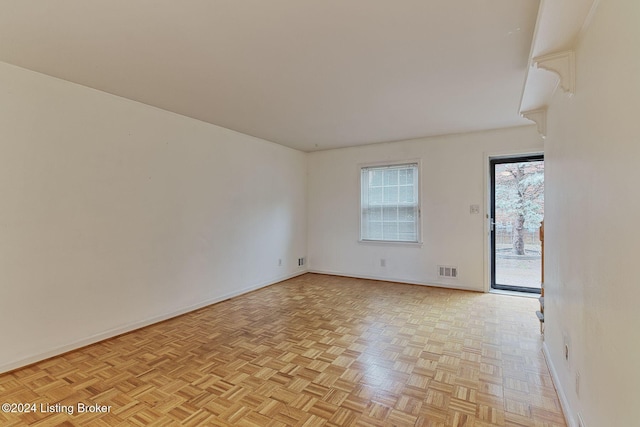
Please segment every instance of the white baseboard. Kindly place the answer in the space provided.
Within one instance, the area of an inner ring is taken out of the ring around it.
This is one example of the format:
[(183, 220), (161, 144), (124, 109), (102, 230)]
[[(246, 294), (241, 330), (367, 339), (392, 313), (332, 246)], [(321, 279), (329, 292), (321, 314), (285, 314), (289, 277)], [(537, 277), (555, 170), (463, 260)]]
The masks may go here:
[(328, 275), (349, 277), (361, 279), (365, 279), (400, 283), (444, 288), (478, 292), (484, 292), (483, 288), (480, 288), (462, 284), (455, 284), (439, 282), (428, 282), (414, 281), (401, 278), (387, 277), (381, 277), (377, 276), (340, 272), (325, 270), (309, 269), (308, 272), (311, 273), (324, 274)]
[(191, 312), (210, 305), (259, 289), (306, 273), (308, 272), (305, 270), (296, 272), (253, 285), (222, 295), (170, 312), (108, 330), (46, 351), (35, 354), (1, 365), (0, 366), (0, 374), (27, 366), (34, 363), (56, 356), (126, 333)]
[(553, 381), (562, 409), (564, 417), (568, 427), (578, 427), (577, 423), (571, 415), (574, 413), (570, 405), (561, 383), (556, 369), (552, 361), (546, 342), (543, 342), (543, 353)]

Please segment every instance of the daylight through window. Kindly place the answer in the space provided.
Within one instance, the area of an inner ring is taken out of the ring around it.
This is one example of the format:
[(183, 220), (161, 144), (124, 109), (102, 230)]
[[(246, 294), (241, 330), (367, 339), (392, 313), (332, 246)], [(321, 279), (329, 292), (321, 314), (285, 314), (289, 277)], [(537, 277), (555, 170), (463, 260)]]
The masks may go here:
[(369, 241), (418, 242), (419, 231), (418, 170), (417, 163), (367, 167), (361, 168), (361, 241)]

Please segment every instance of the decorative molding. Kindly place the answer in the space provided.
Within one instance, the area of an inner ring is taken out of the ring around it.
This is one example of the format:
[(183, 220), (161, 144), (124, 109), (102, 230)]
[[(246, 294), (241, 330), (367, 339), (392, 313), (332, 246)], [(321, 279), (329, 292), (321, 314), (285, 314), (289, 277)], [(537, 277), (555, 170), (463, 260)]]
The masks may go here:
[(533, 61), (534, 66), (539, 69), (543, 69), (554, 73), (558, 75), (560, 79), (560, 85), (565, 92), (571, 95), (575, 94), (575, 54), (572, 50), (546, 55), (534, 58)]
[(539, 109), (521, 112), (521, 116), (527, 119), (536, 123), (538, 132), (544, 140), (546, 138), (547, 126), (546, 120), (547, 112), (546, 108)]

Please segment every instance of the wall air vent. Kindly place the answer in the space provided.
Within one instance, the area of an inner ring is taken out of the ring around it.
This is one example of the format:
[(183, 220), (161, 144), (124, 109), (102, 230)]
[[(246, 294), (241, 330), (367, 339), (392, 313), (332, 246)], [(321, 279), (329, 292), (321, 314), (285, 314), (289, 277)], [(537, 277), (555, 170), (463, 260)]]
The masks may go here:
[(458, 271), (457, 267), (453, 266), (444, 266), (440, 265), (439, 267), (438, 265), (438, 275), (439, 277), (448, 278), (457, 278), (458, 276)]

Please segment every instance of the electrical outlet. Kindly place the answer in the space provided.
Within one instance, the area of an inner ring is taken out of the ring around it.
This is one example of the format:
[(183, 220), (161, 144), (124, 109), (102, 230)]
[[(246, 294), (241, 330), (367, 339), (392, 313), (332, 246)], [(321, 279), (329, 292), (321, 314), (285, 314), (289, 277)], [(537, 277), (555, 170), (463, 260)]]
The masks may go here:
[(480, 209), (479, 205), (475, 204), (471, 205), (470, 206), (470, 214), (479, 214), (480, 210)]
[(382, 267), (386, 267), (386, 261), (383, 257), (383, 259), (380, 259), (380, 266)]
[(565, 360), (568, 361), (569, 359), (569, 345), (565, 343), (564, 348), (564, 352)]
[(278, 266), (282, 266), (282, 259), (278, 259)]

